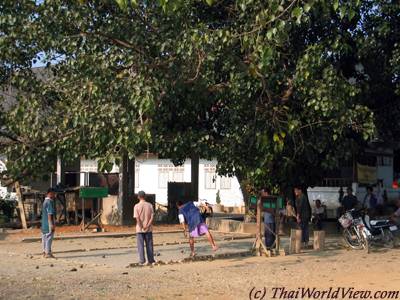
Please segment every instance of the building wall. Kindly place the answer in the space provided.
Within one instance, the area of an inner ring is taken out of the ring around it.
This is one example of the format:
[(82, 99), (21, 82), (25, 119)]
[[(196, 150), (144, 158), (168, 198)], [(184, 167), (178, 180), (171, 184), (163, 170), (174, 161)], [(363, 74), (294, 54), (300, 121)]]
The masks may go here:
[[(315, 200), (319, 199), (327, 207), (328, 211), (328, 217), (334, 217), (336, 214), (336, 209), (340, 206), (339, 201), (339, 191), (340, 187), (315, 187), (313, 188), (308, 188), (307, 192), (311, 206), (315, 208)], [(360, 187), (357, 183), (353, 183), (352, 188), (353, 188), (353, 192), (356, 196), (359, 202), (362, 203), (366, 194), (366, 187)], [(399, 198), (400, 194), (400, 189), (394, 189), (389, 186), (383, 186), (387, 193), (388, 201), (393, 201)], [(346, 194), (346, 187), (343, 187), (344, 195)], [(377, 191), (376, 186), (374, 189), (374, 193), (378, 192)]]
[[(135, 191), (143, 190), (147, 193), (156, 195), (156, 201), (161, 204), (167, 205), (167, 195), (168, 191), (165, 183), (165, 179), (168, 175), (168, 181), (191, 182), (191, 163), (190, 159), (186, 160), (183, 166), (178, 167), (174, 167), (170, 160), (164, 159), (151, 158), (149, 159), (136, 159), (135, 187)], [(228, 178), (223, 178), (216, 175), (213, 171), (217, 163), (216, 161), (209, 161), (201, 159), (199, 163), (199, 198), (214, 204), (216, 200), (216, 195), (219, 189), (220, 192), (221, 204), (228, 206), (243, 206), (243, 198), (238, 181), (236, 177)], [(210, 181), (211, 176), (215, 178), (215, 182)]]
[[(167, 182), (191, 182), (191, 160), (189, 159), (181, 166), (175, 167), (169, 159), (165, 159), (138, 157), (135, 161), (135, 192), (142, 190), (149, 194), (156, 194), (156, 202), (165, 205), (168, 203), (168, 195)], [(244, 206), (243, 198), (239, 183), (236, 177), (229, 178), (218, 176), (215, 172), (217, 161), (209, 161), (201, 159), (199, 162), (199, 198), (206, 200), (212, 204), (216, 203), (216, 193), (220, 191), (221, 204), (227, 206)], [(81, 160), (81, 172), (92, 172), (96, 172), (97, 162), (88, 160)], [(84, 174), (81, 174), (81, 185), (85, 185)], [(118, 167), (114, 167), (113, 172), (118, 172)]]
[(386, 187), (390, 187), (392, 184), (394, 177), (393, 166), (391, 165), (389, 166), (378, 166), (377, 169), (377, 179), (382, 179), (383, 181), (383, 185)]
[[(1, 181), (0, 184), (0, 198), (5, 198), (7, 196), (8, 192), (8, 191), (6, 187), (1, 185)], [(6, 167), (4, 162), (3, 163), (1, 156), (0, 159), (0, 173), (6, 170)], [(4, 161), (5, 161), (5, 160), (3, 157)]]

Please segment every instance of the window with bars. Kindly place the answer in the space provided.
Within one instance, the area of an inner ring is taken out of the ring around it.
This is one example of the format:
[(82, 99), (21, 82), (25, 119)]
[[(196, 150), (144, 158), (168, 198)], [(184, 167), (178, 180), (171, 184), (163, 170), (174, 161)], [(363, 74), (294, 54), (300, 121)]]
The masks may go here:
[(231, 178), (229, 177), (222, 176), (224, 177), (220, 177), (220, 189), (231, 189)]
[(380, 166), (391, 166), (392, 164), (392, 157), (388, 156), (378, 156), (377, 159), (377, 165)]
[(158, 167), (158, 187), (162, 189), (167, 188), (168, 184), (168, 182), (183, 182), (184, 180), (184, 166), (178, 166), (176, 167), (172, 164), (159, 164)]
[(211, 164), (206, 164), (204, 165), (205, 183), (205, 189), (216, 189), (216, 177), (217, 179), (216, 172), (216, 166)]

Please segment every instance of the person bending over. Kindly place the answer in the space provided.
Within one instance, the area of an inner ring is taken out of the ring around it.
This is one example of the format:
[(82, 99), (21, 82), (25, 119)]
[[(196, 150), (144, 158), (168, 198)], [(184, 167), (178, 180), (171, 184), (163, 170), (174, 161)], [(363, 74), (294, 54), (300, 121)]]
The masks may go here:
[(191, 251), (191, 255), (192, 257), (196, 255), (194, 248), (194, 238), (206, 235), (210, 244), (211, 244), (213, 251), (216, 251), (218, 248), (207, 226), (204, 222), (203, 218), (201, 216), (199, 209), (191, 201), (184, 204), (182, 201), (178, 201), (177, 206), (179, 210), (179, 220), (182, 225), (184, 232), (185, 237), (187, 237), (187, 231), (189, 231), (189, 243)]

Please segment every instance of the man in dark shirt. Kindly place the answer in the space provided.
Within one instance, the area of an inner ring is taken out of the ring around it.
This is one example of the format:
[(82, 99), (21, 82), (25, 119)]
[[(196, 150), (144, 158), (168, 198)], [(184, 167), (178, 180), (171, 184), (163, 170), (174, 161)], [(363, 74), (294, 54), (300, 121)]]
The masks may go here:
[(309, 222), (311, 218), (311, 207), (309, 203), (308, 198), (304, 194), (301, 187), (295, 187), (294, 191), (296, 198), (296, 214), (297, 222), (299, 226), (302, 231), (302, 241), (304, 248), (307, 248), (309, 240)]
[[(266, 208), (264, 214), (264, 230), (265, 244), (268, 249), (270, 249), (273, 245), (275, 241), (275, 233), (276, 229), (275, 220), (275, 210), (271, 208)], [(266, 197), (270, 195), (270, 190), (266, 188), (264, 188), (261, 192), (261, 197)]]
[(342, 201), (341, 203), (343, 208), (343, 212), (345, 212), (352, 209), (356, 207), (358, 203), (358, 200), (356, 196), (354, 194), (353, 196), (353, 191), (351, 187), (348, 187), (347, 190), (347, 195), (343, 197)]

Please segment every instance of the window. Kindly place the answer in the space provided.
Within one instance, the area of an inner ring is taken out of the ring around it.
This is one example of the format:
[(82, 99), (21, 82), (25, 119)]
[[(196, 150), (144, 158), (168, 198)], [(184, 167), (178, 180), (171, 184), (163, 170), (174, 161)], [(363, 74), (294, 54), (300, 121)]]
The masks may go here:
[(207, 164), (205, 166), (204, 164), (205, 180), (205, 189), (216, 189), (216, 169), (215, 165)]
[(377, 162), (378, 166), (392, 166), (392, 157), (388, 156), (378, 156), (377, 158)]
[(98, 171), (98, 164), (96, 160), (89, 160), (81, 159), (80, 164), (80, 172), (91, 173), (97, 173)]
[(168, 182), (183, 182), (184, 180), (184, 166), (178, 166), (176, 167), (172, 164), (159, 164), (158, 167), (158, 184), (161, 189), (167, 188)]
[(176, 182), (183, 182), (184, 180), (184, 172), (183, 167), (175, 167), (173, 173), (173, 180), (171, 181)]
[(167, 164), (160, 164), (158, 167), (158, 184), (159, 188), (167, 188), (167, 185), (169, 177), (169, 168)]
[(228, 177), (223, 176), (225, 177), (220, 177), (220, 189), (231, 189), (231, 179), (232, 178)]
[(135, 163), (135, 188), (139, 188), (139, 178), (140, 164), (136, 162)]

